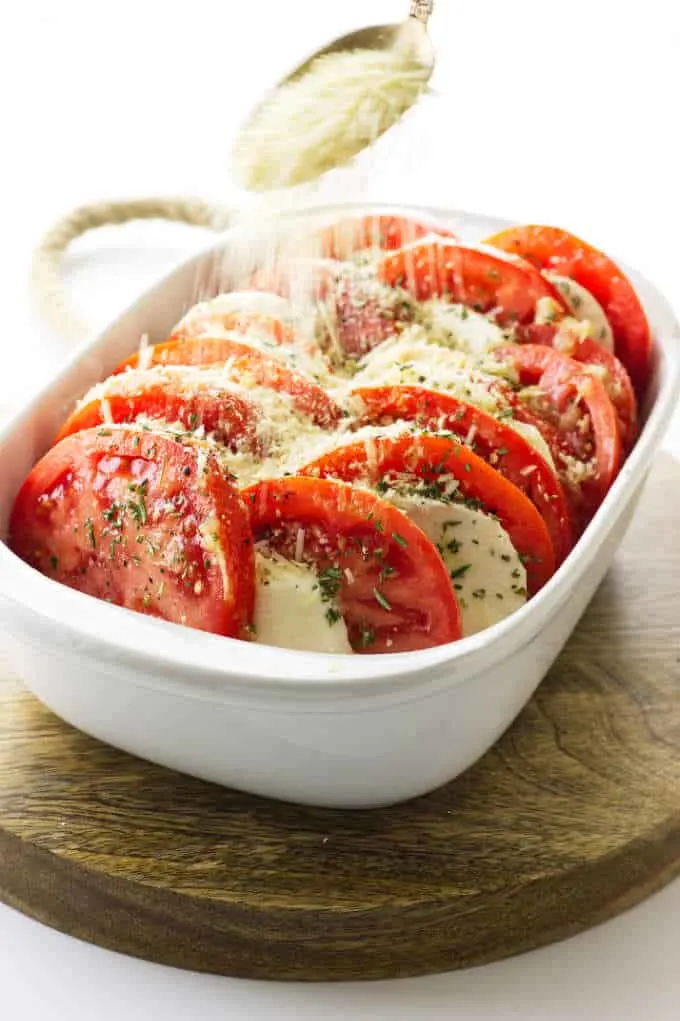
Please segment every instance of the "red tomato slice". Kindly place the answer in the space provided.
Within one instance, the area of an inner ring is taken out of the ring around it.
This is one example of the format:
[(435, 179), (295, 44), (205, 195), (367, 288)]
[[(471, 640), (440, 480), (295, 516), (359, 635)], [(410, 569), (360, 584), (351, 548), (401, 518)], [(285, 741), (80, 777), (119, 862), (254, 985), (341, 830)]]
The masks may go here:
[(420, 238), (433, 234), (454, 239), (454, 234), (446, 228), (429, 226), (408, 217), (382, 214), (343, 220), (324, 230), (321, 242), (321, 252), (324, 257), (339, 260), (347, 260), (355, 253), (372, 248), (378, 248), (386, 251), (398, 249)]
[(212, 435), (215, 440), (233, 450), (264, 454), (257, 429), (262, 416), (258, 406), (227, 387), (193, 381), (187, 386), (180, 380), (160, 380), (151, 372), (148, 379), (135, 380), (134, 392), (126, 393), (113, 393), (90, 401), (72, 413), (60, 431), (55, 442), (77, 432), (108, 423), (131, 424), (144, 417), (169, 425), (178, 423), (189, 432), (193, 432), (203, 425), (206, 435)]
[(452, 433), (459, 437), (477, 454), (526, 495), (543, 517), (551, 537), (558, 566), (573, 548), (572, 522), (564, 491), (553, 469), (527, 440), (508, 425), (472, 405), (447, 394), (432, 391), (421, 387), (397, 386), (356, 389), (353, 393), (362, 400), (364, 412), (360, 419), (363, 424), (387, 424), (395, 420), (409, 420), (428, 430)]
[[(254, 384), (289, 394), (293, 399), (296, 409), (322, 428), (333, 428), (342, 417), (342, 410), (322, 388), (302, 374), (288, 368), (275, 358), (245, 344), (225, 337), (202, 337), (194, 339), (169, 341), (154, 346), (143, 353), (143, 364), (148, 368), (157, 365), (209, 366), (229, 362), (229, 376), (236, 381), (250, 381)], [(124, 361), (115, 369), (114, 376), (129, 368), (138, 368), (141, 354), (137, 353)]]
[[(572, 511), (584, 526), (604, 498), (620, 469), (623, 457), (620, 431), (616, 412), (602, 383), (571, 358), (546, 346), (525, 344), (502, 346), (494, 350), (493, 356), (514, 366), (522, 386), (535, 386), (542, 392), (540, 398), (530, 404), (532, 412), (546, 420), (549, 431), (544, 434), (551, 447), (558, 471), (572, 502)], [(586, 464), (593, 457), (596, 465), (595, 474), (576, 485), (564, 468), (564, 455)], [(584, 412), (591, 420), (582, 428)]]
[(174, 330), (169, 339), (173, 341), (214, 335), (218, 331), (223, 331), (246, 335), (252, 332), (259, 332), (279, 344), (292, 344), (295, 338), (293, 330), (274, 317), (266, 315), (242, 312), (220, 313), (213, 311), (207, 311), (201, 314), (193, 316)]
[(517, 552), (523, 559), (527, 572), (527, 587), (530, 594), (535, 594), (549, 579), (556, 569), (555, 554), (547, 526), (534, 505), (520, 490), (464, 445), (447, 438), (419, 434), (394, 437), (376, 437), (369, 442), (358, 441), (333, 450), (303, 468), (299, 474), (316, 477), (334, 477), (349, 482), (364, 480), (380, 486), (392, 480), (403, 486), (404, 479), (410, 477), (442, 491), (441, 477), (453, 478), (457, 481), (461, 498), (496, 516), (508, 534)]
[(413, 321), (413, 309), (408, 301), (404, 301), (404, 296), (391, 287), (349, 271), (345, 274), (341, 273), (335, 283), (331, 292), (335, 307), (331, 312), (335, 333), (335, 341), (343, 354), (352, 358), (359, 358), (396, 334), (406, 325)]
[(588, 290), (602, 307), (610, 323), (614, 336), (616, 354), (627, 370), (638, 394), (643, 392), (648, 382), (652, 344), (650, 328), (645, 312), (632, 284), (616, 263), (604, 254), (580, 239), (561, 229), (547, 226), (529, 225), (506, 230), (490, 238), (488, 243), (504, 251), (516, 254), (531, 262), (542, 270), (548, 270), (570, 278)]
[(222, 476), (211, 452), (185, 446), (164, 436), (116, 428), (106, 435), (96, 429), (67, 438), (51, 449), (33, 469), (16, 497), (10, 524), (10, 545), (16, 554), (47, 576), (70, 587), (126, 608), (201, 630), (234, 637), (247, 637), (253, 619), (255, 584), (254, 558), (247, 511), (236, 488)]
[(331, 592), (346, 623), (351, 647), (358, 653), (405, 652), (443, 644), (462, 638), (459, 608), (446, 568), (434, 545), (402, 512), (373, 494), (339, 482), (293, 477), (262, 482), (244, 491), (255, 541), (265, 540), (270, 547), (289, 559), (294, 559), (301, 531), (304, 537), (302, 558), (317, 568), (327, 590)]
[(503, 256), (483, 248), (466, 246), (453, 242), (426, 240), (405, 247), (384, 257), (378, 264), (378, 277), (389, 285), (405, 287), (418, 301), (439, 297), (462, 304), (482, 313), (493, 313), (500, 326), (517, 326), (532, 330), (538, 301), (542, 298), (550, 298), (566, 311), (566, 306), (558, 290), (531, 264), (512, 256)]
[(603, 372), (600, 378), (616, 411), (620, 426), (623, 445), (626, 452), (631, 449), (638, 435), (638, 419), (637, 400), (630, 376), (618, 358), (591, 338), (576, 339), (556, 332), (551, 346), (580, 363), (599, 366)]

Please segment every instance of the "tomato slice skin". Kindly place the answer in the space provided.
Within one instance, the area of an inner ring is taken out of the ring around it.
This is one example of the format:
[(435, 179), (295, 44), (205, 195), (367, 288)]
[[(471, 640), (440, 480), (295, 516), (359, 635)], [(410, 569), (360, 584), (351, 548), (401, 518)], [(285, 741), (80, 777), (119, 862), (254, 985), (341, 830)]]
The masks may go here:
[(349, 640), (356, 653), (408, 652), (456, 641), (462, 637), (460, 610), (446, 569), (434, 545), (403, 513), (371, 493), (337, 481), (292, 477), (261, 482), (244, 491), (244, 499), (249, 510), (255, 542), (263, 540), (279, 553), (293, 560), (300, 530), (304, 533), (303, 556), (322, 572), (331, 570), (339, 608), (347, 625)]
[(436, 486), (443, 475), (457, 480), (462, 499), (479, 503), (482, 510), (495, 514), (526, 564), (528, 593), (533, 596), (552, 576), (556, 569), (555, 553), (547, 526), (538, 511), (526, 495), (468, 448), (448, 438), (418, 434), (394, 437), (375, 437), (370, 444), (370, 454), (365, 441), (355, 441), (329, 452), (302, 468), (299, 474), (317, 478), (338, 478), (348, 482), (363, 480), (377, 484), (392, 476), (402, 482), (408, 477)]
[(378, 264), (378, 278), (391, 286), (402, 286), (420, 301), (441, 297), (483, 313), (494, 311), (497, 323), (503, 327), (516, 326), (531, 331), (534, 326), (537, 302), (542, 298), (551, 298), (566, 314), (566, 306), (559, 292), (534, 266), (515, 256), (502, 255), (491, 250), (443, 240), (424, 240), (405, 247), (384, 256)]
[(278, 319), (268, 315), (242, 312), (219, 313), (213, 310), (200, 315), (193, 316), (174, 330), (169, 339), (174, 340), (190, 339), (205, 336), (214, 336), (217, 330), (245, 335), (253, 331), (259, 331), (278, 344), (292, 344), (295, 338), (293, 330)]
[(247, 639), (254, 614), (255, 578), (253, 546), (247, 511), (237, 489), (221, 474), (211, 451), (183, 445), (165, 436), (120, 428), (82, 432), (69, 437), (50, 449), (25, 480), (14, 503), (10, 524), (10, 546), (18, 556), (47, 576), (77, 590), (142, 613), (220, 635)]
[(161, 381), (154, 378), (141, 382), (134, 392), (128, 394), (112, 393), (106, 397), (106, 413), (101, 399), (95, 399), (75, 410), (61, 428), (55, 443), (74, 433), (106, 424), (133, 424), (142, 416), (168, 424), (180, 423), (188, 432), (193, 432), (202, 425), (207, 435), (212, 434), (215, 440), (231, 449), (256, 454), (264, 454), (258, 435), (257, 427), (261, 414), (256, 405), (227, 387), (201, 386), (198, 381), (189, 391), (173, 381)]
[(339, 260), (347, 260), (355, 253), (372, 248), (378, 248), (384, 251), (396, 250), (420, 238), (433, 234), (454, 239), (455, 235), (448, 228), (429, 226), (409, 217), (381, 214), (372, 216), (359, 217), (342, 220), (324, 230), (321, 237), (321, 252), (324, 257)]
[(471, 442), (473, 451), (526, 495), (541, 514), (549, 531), (558, 565), (562, 563), (573, 547), (573, 528), (570, 511), (564, 491), (555, 473), (550, 466), (525, 438), (509, 426), (473, 405), (446, 394), (415, 386), (359, 388), (352, 393), (361, 400), (364, 410), (360, 420), (362, 424), (381, 425), (396, 420), (410, 421), (425, 429), (453, 433), (465, 442), (474, 434)]
[[(584, 482), (577, 491), (571, 486), (567, 491), (572, 501), (572, 512), (583, 528), (606, 495), (621, 467), (623, 460), (621, 433), (615, 409), (602, 382), (583, 370), (582, 366), (564, 354), (542, 345), (521, 344), (504, 346), (494, 349), (493, 356), (504, 362), (510, 362), (518, 373), (521, 385), (538, 387), (559, 413), (570, 402), (578, 401), (583, 404), (591, 419), (594, 442), (594, 455), (597, 465), (597, 477)], [(559, 428), (543, 434), (551, 445), (556, 464), (561, 465), (561, 454), (567, 453), (578, 458), (577, 448), (567, 434)]]
[[(157, 365), (174, 366), (212, 366), (229, 361), (229, 376), (235, 380), (248, 379), (257, 385), (289, 394), (293, 399), (296, 409), (322, 428), (332, 428), (342, 419), (342, 411), (335, 401), (317, 384), (302, 374), (288, 368), (275, 358), (231, 338), (205, 336), (200, 338), (181, 340), (170, 340), (147, 349), (143, 356), (142, 364), (149, 368)], [(129, 368), (138, 368), (141, 354), (136, 353), (118, 365), (113, 374), (117, 375)]]
[(617, 357), (589, 336), (562, 344), (555, 348), (578, 362), (588, 365), (600, 366), (604, 371), (605, 375), (602, 381), (616, 411), (621, 429), (621, 436), (624, 449), (627, 453), (632, 448), (638, 435), (638, 411), (636, 394), (630, 377), (622, 363)]
[(626, 368), (638, 396), (644, 392), (649, 378), (652, 343), (650, 327), (643, 307), (631, 282), (616, 263), (603, 253), (586, 242), (562, 229), (543, 225), (528, 225), (508, 229), (488, 239), (487, 243), (506, 252), (513, 253), (531, 262), (541, 270), (553, 271), (570, 278), (590, 292), (602, 307), (610, 323), (614, 336), (616, 355)]

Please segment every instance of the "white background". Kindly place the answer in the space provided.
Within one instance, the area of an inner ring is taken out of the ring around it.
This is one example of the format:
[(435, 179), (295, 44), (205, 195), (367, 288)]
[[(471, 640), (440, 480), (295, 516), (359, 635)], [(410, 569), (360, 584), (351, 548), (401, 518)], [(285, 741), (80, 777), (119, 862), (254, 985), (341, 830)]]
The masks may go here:
[[(190, 193), (231, 201), (236, 197), (228, 182), (228, 142), (241, 117), (274, 79), (320, 42), (362, 24), (397, 19), (408, 4), (403, 0), (295, 0), (196, 0), (183, 4), (157, 0), (121, 0), (108, 6), (79, 0), (24, 0), (2, 15), (0, 204), (3, 353), (0, 404), (17, 404), (46, 377), (65, 350), (36, 315), (27, 284), (31, 252), (45, 228), (75, 205), (107, 198)], [(414, 151), (404, 197), (565, 225), (638, 266), (680, 307), (677, 106), (680, 96), (680, 17), (666, 1), (576, 0), (559, 4), (536, 0), (439, 1), (431, 29), (439, 51), (437, 137), (428, 126), (410, 132)], [(634, 911), (580, 937), (521, 958), (469, 972), (395, 983), (313, 986), (254, 983), (181, 973), (117, 956), (52, 932), (0, 905), (0, 1000), (3, 1016), (29, 1021), (105, 1021), (324, 1018), (424, 1018), (564, 1021), (619, 1018), (667, 1021), (680, 1017), (680, 885), (676, 883)], [(94, 329), (100, 326), (150, 282), (206, 238), (200, 231), (148, 225), (96, 232), (76, 245), (67, 265), (74, 299)], [(680, 451), (680, 420), (668, 444)]]

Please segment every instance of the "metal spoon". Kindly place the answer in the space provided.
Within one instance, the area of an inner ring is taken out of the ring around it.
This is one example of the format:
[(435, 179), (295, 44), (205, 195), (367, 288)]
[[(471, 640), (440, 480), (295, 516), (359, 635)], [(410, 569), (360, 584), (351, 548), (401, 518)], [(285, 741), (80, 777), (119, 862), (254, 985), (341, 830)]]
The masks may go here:
[(411, 0), (409, 15), (405, 22), (367, 27), (347, 34), (334, 40), (314, 53), (295, 69), (278, 82), (258, 107), (264, 105), (281, 86), (300, 77), (308, 71), (311, 65), (317, 58), (326, 54), (359, 49), (368, 50), (384, 50), (403, 46), (409, 49), (422, 65), (434, 71), (435, 57), (434, 50), (427, 31), (427, 25), (434, 8), (434, 0)]

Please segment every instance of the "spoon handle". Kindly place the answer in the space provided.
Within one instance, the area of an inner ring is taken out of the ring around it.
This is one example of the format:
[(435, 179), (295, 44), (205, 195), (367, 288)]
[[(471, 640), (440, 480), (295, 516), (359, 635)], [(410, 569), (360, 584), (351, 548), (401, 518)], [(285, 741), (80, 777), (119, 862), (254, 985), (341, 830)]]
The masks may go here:
[(433, 11), (434, 5), (434, 0), (411, 0), (411, 4), (409, 16), (423, 24), (426, 25)]

